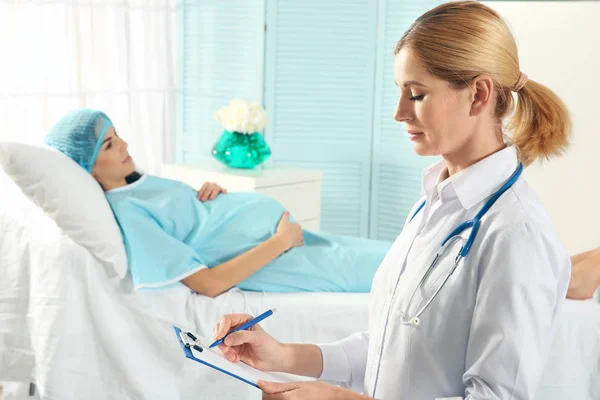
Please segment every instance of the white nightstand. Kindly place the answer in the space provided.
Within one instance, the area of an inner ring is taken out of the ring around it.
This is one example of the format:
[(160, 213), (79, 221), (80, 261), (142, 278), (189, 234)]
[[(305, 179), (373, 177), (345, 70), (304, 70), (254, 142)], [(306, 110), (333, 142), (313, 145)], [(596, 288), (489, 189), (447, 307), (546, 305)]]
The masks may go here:
[(162, 177), (181, 181), (197, 189), (205, 182), (215, 182), (230, 192), (251, 191), (267, 195), (279, 201), (305, 229), (314, 230), (320, 230), (322, 172), (313, 170), (283, 168), (273, 167), (258, 167), (254, 170), (236, 169), (226, 167), (215, 160), (209, 160), (189, 162), (184, 165), (170, 164), (163, 165), (162, 172)]

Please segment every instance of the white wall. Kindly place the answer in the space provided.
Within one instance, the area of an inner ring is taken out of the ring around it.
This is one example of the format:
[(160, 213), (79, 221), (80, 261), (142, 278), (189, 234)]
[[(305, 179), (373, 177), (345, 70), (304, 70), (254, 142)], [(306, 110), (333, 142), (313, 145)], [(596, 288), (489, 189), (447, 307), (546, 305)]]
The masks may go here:
[(524, 174), (546, 206), (564, 244), (571, 253), (582, 251), (600, 245), (600, 125), (598, 120), (600, 113), (600, 2), (584, 1), (539, 2), (534, 1), (493, 1), (484, 3), (498, 11), (507, 21), (516, 39), (519, 51), (521, 70), (531, 78), (551, 88), (563, 99), (571, 111), (574, 124), (574, 135), (572, 147), (566, 155), (542, 165), (533, 165), (526, 169)]

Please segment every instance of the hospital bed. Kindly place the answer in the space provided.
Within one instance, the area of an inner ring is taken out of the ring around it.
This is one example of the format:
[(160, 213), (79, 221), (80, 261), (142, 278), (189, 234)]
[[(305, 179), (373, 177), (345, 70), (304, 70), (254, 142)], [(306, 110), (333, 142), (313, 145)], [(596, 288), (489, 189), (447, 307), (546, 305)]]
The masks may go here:
[[(4, 399), (221, 399), (261, 399), (261, 393), (251, 386), (185, 359), (173, 332), (173, 324), (208, 338), (220, 315), (233, 312), (246, 312), (254, 315), (272, 307), (277, 307), (277, 314), (261, 323), (277, 339), (288, 342), (330, 342), (367, 328), (369, 294), (325, 293), (269, 293), (247, 292), (235, 289), (213, 299), (191, 293), (183, 287), (135, 293), (128, 280), (120, 280), (86, 250), (68, 238), (44, 212), (32, 203), (14, 186), (1, 182), (0, 216), (0, 382), (4, 382)], [(539, 392), (536, 400), (573, 399), (577, 400), (600, 399), (600, 304), (593, 301), (566, 301)], [(34, 395), (29, 397), (30, 382), (36, 383)]]

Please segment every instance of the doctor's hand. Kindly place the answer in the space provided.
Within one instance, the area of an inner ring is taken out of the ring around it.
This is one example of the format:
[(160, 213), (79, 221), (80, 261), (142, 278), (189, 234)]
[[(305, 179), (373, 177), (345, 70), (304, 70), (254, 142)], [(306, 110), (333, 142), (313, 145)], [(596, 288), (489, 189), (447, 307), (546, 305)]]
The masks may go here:
[[(225, 357), (232, 362), (237, 362), (241, 361), (253, 367), (263, 371), (282, 371), (284, 367), (285, 356), (284, 345), (279, 342), (262, 329), (259, 324), (255, 324), (247, 330), (242, 330), (227, 336), (224, 342), (219, 348)], [(253, 316), (246, 314), (228, 314), (221, 317), (219, 322), (214, 329), (214, 336), (215, 340), (220, 339), (233, 329), (252, 319)]]
[(368, 397), (359, 394), (324, 382), (305, 382), (283, 383), (259, 381), (258, 385), (263, 392), (262, 400), (303, 400), (307, 399), (314, 400), (345, 399), (349, 400), (356, 399), (368, 399)]
[(304, 246), (304, 239), (303, 232), (301, 227), (298, 223), (294, 223), (289, 221), (290, 215), (289, 211), (285, 211), (281, 218), (275, 235), (281, 238), (286, 246), (287, 249), (294, 247)]
[(217, 184), (213, 182), (205, 182), (197, 194), (197, 199), (203, 202), (210, 200), (214, 200), (220, 193), (226, 194), (227, 190), (221, 187)]

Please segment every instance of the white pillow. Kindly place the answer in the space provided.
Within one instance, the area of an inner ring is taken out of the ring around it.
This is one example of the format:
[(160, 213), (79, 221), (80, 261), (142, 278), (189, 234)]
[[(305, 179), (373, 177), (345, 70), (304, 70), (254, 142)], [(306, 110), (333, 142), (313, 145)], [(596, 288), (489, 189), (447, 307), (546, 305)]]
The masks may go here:
[(90, 174), (64, 154), (46, 145), (34, 146), (20, 143), (0, 142), (0, 165), (6, 173), (34, 203), (44, 210), (71, 239), (87, 249), (102, 262), (113, 267), (118, 275), (122, 278), (127, 274), (128, 267), (126, 254), (121, 233), (110, 207), (100, 186)]

